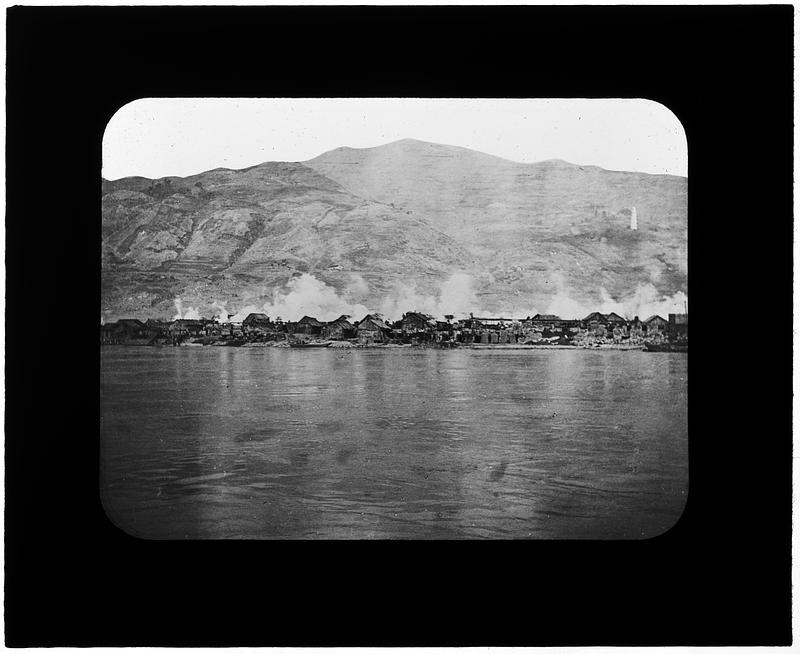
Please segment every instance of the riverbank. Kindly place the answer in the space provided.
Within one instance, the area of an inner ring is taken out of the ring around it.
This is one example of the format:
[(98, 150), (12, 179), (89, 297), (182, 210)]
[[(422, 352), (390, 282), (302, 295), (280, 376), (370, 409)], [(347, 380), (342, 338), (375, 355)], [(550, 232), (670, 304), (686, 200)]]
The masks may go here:
[[(401, 348), (428, 349), (459, 349), (482, 350), (599, 350), (622, 350), (641, 351), (645, 348), (643, 344), (616, 344), (612, 343), (591, 345), (592, 346), (545, 344), (459, 344), (451, 346), (436, 344), (415, 345), (407, 344), (362, 344), (345, 341), (329, 341), (329, 347), (350, 349), (354, 348), (361, 349), (367, 348), (374, 349), (397, 349)], [(249, 343), (241, 347), (290, 347), (285, 341), (283, 342)]]
[[(379, 349), (383, 350), (402, 349), (459, 349), (499, 351), (524, 350), (528, 351), (545, 350), (602, 350), (625, 351), (646, 351), (645, 344), (610, 343), (587, 345), (529, 344), (459, 344), (450, 346), (435, 344), (416, 345), (406, 344), (363, 344), (346, 341), (328, 341), (328, 347), (332, 349)], [(248, 342), (234, 345), (219, 341), (212, 343), (206, 343), (185, 341), (174, 346), (168, 343), (162, 344), (154, 344), (142, 341), (132, 341), (114, 345), (126, 347), (132, 346), (165, 347), (224, 347), (257, 348), (290, 348), (288, 341)], [(309, 341), (320, 345), (326, 341)]]

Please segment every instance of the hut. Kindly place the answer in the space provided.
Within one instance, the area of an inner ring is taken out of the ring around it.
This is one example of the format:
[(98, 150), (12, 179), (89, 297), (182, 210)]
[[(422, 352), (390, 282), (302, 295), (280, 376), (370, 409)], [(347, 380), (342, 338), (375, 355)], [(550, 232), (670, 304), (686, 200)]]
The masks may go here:
[(201, 320), (191, 319), (177, 319), (170, 324), (168, 330), (170, 336), (174, 338), (178, 338), (190, 336), (198, 336), (203, 335), (205, 326)]
[(423, 332), (429, 333), (436, 330), (436, 322), (431, 316), (418, 312), (409, 312), (404, 314), (400, 322), (400, 329), (405, 334), (415, 334)]
[(530, 326), (537, 330), (542, 330), (547, 329), (551, 331), (555, 331), (561, 328), (563, 321), (559, 316), (552, 314), (537, 314), (530, 319)]
[(474, 323), (478, 323), (477, 327), (488, 329), (498, 330), (503, 329), (512, 324), (515, 320), (510, 318), (496, 317), (474, 317), (470, 313), (470, 320)]
[(141, 321), (137, 319), (121, 319), (117, 321), (114, 333), (118, 341), (141, 339), (147, 338), (148, 334), (145, 324)]
[(375, 313), (373, 314), (368, 314), (360, 321), (356, 325), (356, 332), (360, 343), (364, 343), (385, 342), (388, 338), (391, 329), (380, 314)]
[(668, 330), (671, 338), (688, 338), (688, 314), (685, 313), (681, 314), (675, 314), (671, 313), (667, 315), (669, 320)]
[(200, 322), (202, 326), (202, 332), (205, 336), (219, 334), (220, 332), (220, 326), (219, 322), (215, 319), (211, 319), (201, 318)]
[(321, 335), (323, 329), (325, 324), (315, 318), (308, 316), (303, 316), (298, 322), (294, 329), (294, 333), (317, 336)]
[(245, 331), (244, 327), (242, 323), (234, 322), (226, 323), (227, 330), (229, 335), (237, 338), (241, 338), (245, 335)]
[(274, 331), (274, 325), (266, 313), (251, 313), (242, 321), (242, 329), (247, 333), (262, 333)]
[(116, 320), (115, 322), (101, 324), (101, 344), (112, 344), (116, 342), (116, 331), (118, 327)]
[(668, 330), (669, 322), (659, 315), (652, 315), (643, 322), (644, 325), (648, 334), (660, 333), (664, 333)]
[(458, 321), (460, 329), (463, 331), (468, 330), (475, 330), (480, 328), (480, 322), (476, 319), (474, 317), (472, 313), (470, 313), (470, 317), (468, 318), (461, 319)]
[(169, 322), (151, 318), (145, 321), (145, 331), (150, 339), (162, 338), (168, 336)]
[(607, 322), (606, 316), (599, 312), (593, 312), (581, 320), (582, 326), (586, 328), (599, 325), (605, 325)]
[(322, 337), (329, 340), (344, 340), (355, 337), (355, 328), (349, 321), (350, 316), (343, 315), (338, 318), (325, 324), (322, 330)]

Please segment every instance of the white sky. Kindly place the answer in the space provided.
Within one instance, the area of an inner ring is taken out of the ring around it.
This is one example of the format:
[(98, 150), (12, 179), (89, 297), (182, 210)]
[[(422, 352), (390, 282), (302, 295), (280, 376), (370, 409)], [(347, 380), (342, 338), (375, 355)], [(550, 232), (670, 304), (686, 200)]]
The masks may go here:
[(147, 98), (131, 102), (119, 109), (109, 122), (103, 140), (103, 178), (110, 179), (136, 175), (153, 178), (171, 175), (186, 176), (219, 167), (238, 169), (269, 161), (304, 161), (340, 146), (367, 148), (406, 138), (464, 147), (525, 163), (556, 158), (583, 165), (596, 165), (607, 169), (687, 176), (687, 145), (684, 131), (676, 116), (662, 104), (642, 99), (514, 99), (312, 98), (308, 99), (192, 98)]

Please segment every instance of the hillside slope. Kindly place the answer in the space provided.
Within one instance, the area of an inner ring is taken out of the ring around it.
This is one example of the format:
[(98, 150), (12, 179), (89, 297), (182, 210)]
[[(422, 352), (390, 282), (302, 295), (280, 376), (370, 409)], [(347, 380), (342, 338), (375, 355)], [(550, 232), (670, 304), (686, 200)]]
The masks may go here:
[(433, 228), (421, 217), (348, 193), (337, 184), (299, 163), (268, 163), (240, 171), (219, 169), (187, 178), (144, 179), (130, 178), (103, 183), (103, 286), (102, 309), (110, 318), (121, 315), (172, 316), (177, 296), (188, 305), (206, 309), (216, 302), (232, 307), (265, 302), (296, 273), (308, 272), (341, 292), (351, 284), (353, 272), (368, 282), (371, 297), (377, 299), (387, 292), (387, 284), (410, 268), (418, 276), (433, 280), (444, 276), (467, 255), (453, 239)]
[[(212, 305), (224, 303), (229, 310), (264, 303), (298, 273), (309, 273), (349, 299), (377, 308), (400, 284), (421, 294), (434, 295), (454, 271), (470, 276), (482, 310), (528, 313), (534, 306), (543, 311), (556, 293), (588, 303), (597, 302), (601, 288), (618, 298), (632, 294), (640, 284), (652, 284), (664, 296), (687, 290), (687, 182), (686, 178), (611, 171), (554, 160), (525, 165), (462, 148), (407, 140), (367, 149), (339, 148), (304, 163), (270, 162), (239, 171), (218, 169), (185, 178), (150, 179), (138, 177), (103, 182), (102, 311), (108, 321), (126, 315), (172, 317), (176, 297), (210, 315)], [(638, 213), (638, 232), (629, 229), (631, 207)]]
[[(462, 148), (408, 139), (369, 149), (338, 148), (305, 163), (359, 196), (412, 209), (427, 216), (437, 228), (457, 239), (473, 254), (484, 282), (481, 295), (490, 303), (492, 296), (535, 298), (538, 305), (557, 288), (577, 298), (592, 299), (600, 287), (617, 296), (631, 293), (640, 284), (652, 283), (660, 293), (671, 295), (687, 288), (687, 181), (684, 177), (609, 171), (593, 166), (580, 166), (557, 160), (524, 165)], [(631, 207), (637, 208), (638, 231), (629, 230)]]

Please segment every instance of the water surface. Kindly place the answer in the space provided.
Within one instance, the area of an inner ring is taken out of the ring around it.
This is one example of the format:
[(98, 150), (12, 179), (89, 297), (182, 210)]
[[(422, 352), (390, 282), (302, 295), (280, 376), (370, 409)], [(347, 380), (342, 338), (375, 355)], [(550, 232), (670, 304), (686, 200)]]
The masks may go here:
[(563, 538), (644, 538), (664, 532), (680, 518), (688, 490), (687, 423), (687, 355), (623, 351), (545, 350), (319, 349), (195, 347), (167, 348), (105, 347), (101, 355), (101, 494), (108, 516), (124, 531), (146, 538), (346, 539)]

